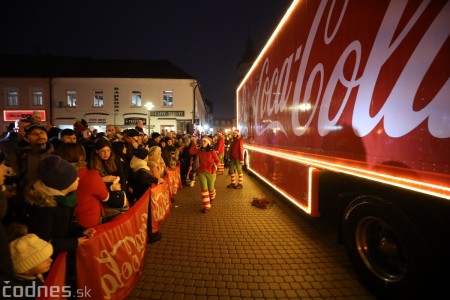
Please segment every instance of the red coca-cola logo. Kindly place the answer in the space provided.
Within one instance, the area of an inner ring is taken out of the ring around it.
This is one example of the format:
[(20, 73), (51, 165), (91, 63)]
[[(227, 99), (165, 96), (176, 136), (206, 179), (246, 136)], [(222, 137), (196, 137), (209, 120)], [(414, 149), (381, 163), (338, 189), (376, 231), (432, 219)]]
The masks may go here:
[(304, 7), (294, 10), (276, 38), (277, 44), (267, 47), (238, 90), (239, 110), (239, 123), (256, 125), (252, 129), (258, 137), (268, 131), (282, 132), (285, 136), (302, 136), (311, 130), (323, 137), (344, 124), (351, 126), (356, 137), (364, 137), (381, 128), (388, 138), (404, 137), (424, 123), (431, 137), (442, 139), (450, 137), (450, 62), (449, 58), (450, 2), (440, 1), (397, 1), (369, 3), (345, 1), (341, 3), (323, 0), (319, 2), (309, 1), (305, 6), (303, 0), (295, 5)]

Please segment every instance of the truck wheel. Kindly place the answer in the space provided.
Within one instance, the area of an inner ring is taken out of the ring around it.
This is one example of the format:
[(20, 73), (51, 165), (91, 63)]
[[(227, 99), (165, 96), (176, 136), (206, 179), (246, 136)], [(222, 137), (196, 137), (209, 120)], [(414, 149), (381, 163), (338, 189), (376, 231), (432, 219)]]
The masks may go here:
[(423, 240), (413, 225), (401, 211), (385, 200), (370, 196), (358, 196), (347, 206), (343, 220), (343, 228), (344, 242), (351, 261), (361, 279), (374, 294), (382, 296), (396, 296), (414, 293), (415, 288), (423, 288), (423, 282), (419, 283), (425, 271), (423, 265), (425, 261), (424, 254)]

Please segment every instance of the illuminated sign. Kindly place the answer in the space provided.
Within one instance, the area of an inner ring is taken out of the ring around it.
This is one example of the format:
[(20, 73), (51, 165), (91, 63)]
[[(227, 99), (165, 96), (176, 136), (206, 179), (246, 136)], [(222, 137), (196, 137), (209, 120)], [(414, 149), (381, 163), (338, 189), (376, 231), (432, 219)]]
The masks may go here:
[(152, 116), (168, 116), (183, 117), (185, 116), (185, 112), (183, 111), (151, 111), (150, 114)]
[(124, 125), (137, 125), (138, 121), (141, 120), (142, 120), (144, 125), (148, 125), (147, 124), (146, 118), (135, 117), (132, 117), (128, 118), (124, 118)]
[(87, 122), (90, 124), (92, 123), (99, 124), (106, 124), (107, 122), (106, 123), (106, 118), (88, 118)]
[(47, 121), (46, 116), (46, 111), (44, 110), (4, 110), (3, 114), (4, 116), (4, 121), (9, 121), (14, 122), (19, 119), (24, 118), (28, 118), (32, 116), (33, 112), (37, 112), (41, 114), (41, 121)]

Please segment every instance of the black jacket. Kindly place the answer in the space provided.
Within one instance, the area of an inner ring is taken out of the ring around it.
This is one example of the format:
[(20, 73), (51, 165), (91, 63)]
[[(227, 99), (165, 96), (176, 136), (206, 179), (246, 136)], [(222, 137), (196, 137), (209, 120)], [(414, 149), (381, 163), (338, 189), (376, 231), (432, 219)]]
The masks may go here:
[(143, 168), (134, 172), (133, 177), (132, 184), (133, 182), (133, 195), (134, 201), (135, 201), (139, 200), (152, 185), (153, 184), (158, 184), (158, 179), (152, 176), (151, 171)]

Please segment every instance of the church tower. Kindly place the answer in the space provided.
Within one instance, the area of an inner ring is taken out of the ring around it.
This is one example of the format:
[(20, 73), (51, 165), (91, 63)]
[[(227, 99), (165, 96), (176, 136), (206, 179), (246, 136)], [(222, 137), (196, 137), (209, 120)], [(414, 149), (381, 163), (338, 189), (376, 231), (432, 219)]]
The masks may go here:
[(238, 71), (237, 74), (238, 74), (236, 84), (237, 86), (241, 82), (244, 77), (249, 70), (253, 63), (256, 58), (256, 53), (254, 49), (253, 44), (249, 36), (248, 36), (245, 47), (243, 55), (237, 66)]

